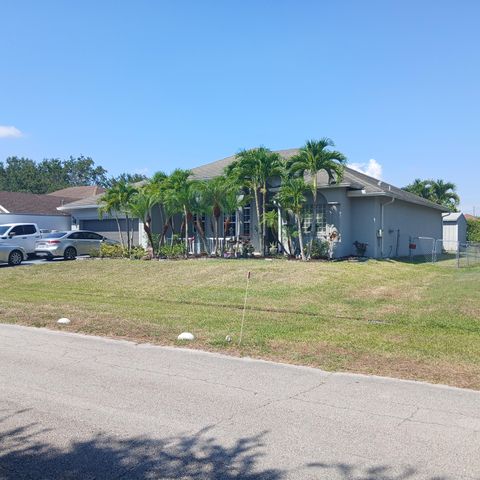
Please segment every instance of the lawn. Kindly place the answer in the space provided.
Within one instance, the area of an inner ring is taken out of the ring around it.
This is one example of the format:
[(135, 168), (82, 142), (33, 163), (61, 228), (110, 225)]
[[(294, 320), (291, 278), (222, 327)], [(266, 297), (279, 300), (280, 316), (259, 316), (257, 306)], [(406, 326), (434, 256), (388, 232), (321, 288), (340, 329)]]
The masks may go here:
[[(57, 262), (29, 267), (1, 268), (0, 321), (118, 337), (165, 345), (178, 345), (177, 336), (181, 331), (191, 331), (197, 337), (190, 347), (318, 367), (329, 370), (368, 373), (435, 382), (480, 389), (480, 267), (457, 269), (388, 261), (348, 262), (292, 262), (284, 260), (205, 260), (171, 261), (84, 260), (73, 262)], [(251, 277), (242, 347), (238, 343), (247, 271)], [(55, 321), (61, 317), (71, 318), (71, 325), (59, 327)], [(225, 341), (227, 334), (233, 338), (231, 344)]]

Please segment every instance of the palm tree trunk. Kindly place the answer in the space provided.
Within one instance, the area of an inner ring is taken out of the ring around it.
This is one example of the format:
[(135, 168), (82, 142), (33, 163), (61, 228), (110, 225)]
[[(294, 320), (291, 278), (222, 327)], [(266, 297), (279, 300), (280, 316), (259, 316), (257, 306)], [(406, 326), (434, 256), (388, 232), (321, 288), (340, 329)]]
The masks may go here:
[(218, 254), (218, 249), (219, 231), (219, 227), (218, 229), (219, 223), (219, 216), (215, 216), (214, 226), (215, 232), (215, 237), (214, 252), (217, 257)]
[(263, 255), (265, 255), (266, 243), (266, 227), (265, 222), (266, 204), (267, 188), (266, 183), (264, 183), (262, 193), (262, 217), (261, 222), (262, 226), (263, 244)]
[(298, 235), (300, 247), (301, 257), (304, 262), (306, 260), (304, 250), (303, 239), (303, 235), (301, 222), (299, 213), (297, 213), (296, 216), (297, 221)]
[(184, 208), (184, 213), (185, 233), (185, 249), (186, 247), (185, 254), (185, 258), (188, 258), (189, 243), (188, 242), (188, 215), (187, 210), (185, 205)]
[(258, 190), (254, 184), (254, 192), (255, 202), (257, 217), (257, 223), (259, 227), (258, 235), (259, 233), (260, 251), (262, 257), (264, 255), (264, 251), (263, 236), (261, 219), (260, 214), (260, 210), (258, 194)]
[(127, 252), (129, 255), (131, 250), (130, 231), (130, 220), (128, 215), (126, 212), (125, 217), (126, 217), (126, 221), (127, 245)]
[(204, 251), (208, 253), (207, 241), (206, 240), (205, 232), (201, 224), (201, 222), (198, 214), (197, 213), (196, 220), (196, 224), (203, 247)]
[(174, 221), (174, 217), (172, 216), (170, 220), (172, 233), (170, 245), (171, 244), (172, 247), (174, 243), (175, 226)]
[(125, 245), (122, 231), (118, 216), (115, 212), (115, 218), (117, 225), (118, 230), (122, 248), (123, 251), (125, 249)]
[(315, 173), (313, 179), (313, 193), (312, 191), (313, 197), (312, 211), (311, 232), (311, 237), (308, 248), (308, 257), (310, 259), (313, 246), (313, 243), (316, 239), (317, 212), (317, 178)]

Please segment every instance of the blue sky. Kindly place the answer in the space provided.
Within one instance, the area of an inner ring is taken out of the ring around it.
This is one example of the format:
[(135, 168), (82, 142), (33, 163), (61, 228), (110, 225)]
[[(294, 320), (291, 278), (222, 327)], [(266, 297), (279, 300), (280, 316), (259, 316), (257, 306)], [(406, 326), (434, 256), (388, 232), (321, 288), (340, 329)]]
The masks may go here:
[(0, 161), (11, 155), (40, 159), (81, 154), (91, 156), (111, 173), (169, 171), (176, 167), (188, 168), (230, 155), (241, 149), (263, 144), (273, 149), (299, 147), (307, 138), (331, 137), (351, 163), (382, 168), (382, 178), (401, 187), (417, 177), (443, 178), (457, 183), (464, 211), (480, 210), (479, 178), (480, 130), (480, 1), (345, 0), (165, 1), (37, 1), (3, 0), (0, 18)]

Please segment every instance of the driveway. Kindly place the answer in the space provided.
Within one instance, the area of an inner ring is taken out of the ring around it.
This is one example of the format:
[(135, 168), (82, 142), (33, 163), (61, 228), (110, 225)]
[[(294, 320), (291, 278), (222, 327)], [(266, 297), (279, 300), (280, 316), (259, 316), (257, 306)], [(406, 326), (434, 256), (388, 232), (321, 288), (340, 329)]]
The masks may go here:
[(219, 479), (252, 479), (407, 480), (414, 479), (445, 480), (480, 479), (480, 393), (448, 387), (359, 375), (327, 373), (319, 370), (187, 350), (161, 347), (16, 326), (0, 325), (0, 479), (154, 479), (158, 478)]

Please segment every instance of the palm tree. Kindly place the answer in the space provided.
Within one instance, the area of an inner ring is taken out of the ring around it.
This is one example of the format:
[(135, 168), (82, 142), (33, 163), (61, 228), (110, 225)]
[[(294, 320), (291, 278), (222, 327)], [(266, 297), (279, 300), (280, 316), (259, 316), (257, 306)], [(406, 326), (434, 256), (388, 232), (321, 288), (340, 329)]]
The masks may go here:
[(334, 147), (334, 142), (328, 138), (323, 138), (319, 140), (308, 140), (300, 150), (299, 153), (290, 159), (288, 166), (292, 174), (301, 174), (302, 176), (306, 173), (311, 176), (312, 194), (313, 200), (312, 209), (311, 236), (308, 249), (308, 257), (310, 257), (313, 243), (316, 237), (317, 213), (318, 207), (317, 203), (318, 185), (318, 181), (317, 174), (322, 170), (327, 173), (329, 180), (329, 184), (339, 181), (342, 177), (346, 161), (346, 157), (340, 152), (334, 150), (330, 150), (326, 147)]
[(441, 179), (436, 180), (429, 179), (423, 180), (416, 178), (412, 184), (410, 184), (403, 188), (404, 190), (441, 205), (455, 212), (460, 201), (460, 199), (456, 191), (456, 185), (451, 182), (446, 182)]
[(444, 206), (452, 211), (456, 211), (458, 205), (461, 200), (456, 192), (456, 185), (451, 182), (446, 182), (440, 179), (431, 182), (432, 197), (434, 202)]
[[(231, 182), (227, 182), (227, 190), (221, 204), (222, 209), (224, 213), (224, 224), (223, 247), (224, 249), (226, 240), (227, 233), (229, 229), (232, 222), (232, 213), (237, 214), (239, 209), (243, 207), (247, 202), (248, 198), (240, 192), (238, 186)], [(236, 231), (235, 234), (237, 249), (238, 251), (239, 236)]]
[[(262, 146), (254, 149), (240, 151), (236, 156), (236, 159), (226, 170), (227, 175), (237, 181), (241, 182), (242, 186), (249, 189), (253, 194), (258, 222), (259, 228), (260, 251), (262, 256), (265, 254), (265, 246), (266, 232), (264, 216), (266, 212), (266, 205), (268, 194), (268, 181), (271, 177), (281, 175), (283, 168), (283, 163), (279, 154), (272, 151)], [(261, 207), (259, 193), (262, 193)]]
[(165, 191), (163, 195), (163, 199), (168, 209), (173, 213), (181, 213), (183, 217), (183, 223), (185, 231), (185, 256), (188, 257), (188, 228), (191, 215), (191, 210), (190, 206), (192, 195), (191, 189), (192, 187), (192, 182), (189, 178), (191, 174), (190, 170), (177, 169), (173, 171), (165, 182)]
[(203, 198), (203, 203), (207, 208), (207, 212), (213, 219), (213, 227), (215, 240), (214, 245), (214, 252), (217, 256), (219, 252), (219, 221), (223, 208), (223, 203), (228, 192), (231, 187), (231, 182), (224, 176), (219, 176), (212, 179), (201, 182), (197, 185)]
[(127, 251), (130, 252), (132, 244), (132, 240), (130, 236), (130, 226), (129, 207), (132, 196), (137, 192), (136, 188), (129, 184), (123, 181), (117, 182), (105, 192), (99, 200), (102, 204), (99, 210), (100, 217), (105, 213), (113, 214), (116, 220), (119, 231), (122, 247), (125, 248), (122, 231), (120, 225), (118, 213), (123, 213), (126, 221), (127, 237)]
[(419, 196), (427, 199), (431, 199), (431, 180), (422, 180), (418, 178), (412, 183), (403, 188), (403, 190), (413, 193)]
[(298, 177), (294, 178), (287, 178), (282, 184), (276, 198), (279, 204), (283, 209), (291, 211), (294, 215), (296, 220), (299, 242), (301, 256), (302, 260), (306, 260), (303, 241), (302, 220), (302, 213), (306, 200), (306, 192), (312, 188), (308, 185), (307, 185), (302, 177)]
[(142, 221), (145, 234), (147, 235), (149, 246), (154, 250), (154, 244), (152, 232), (152, 208), (160, 203), (160, 192), (154, 183), (149, 183), (137, 189), (139, 190), (131, 197), (129, 205), (129, 210), (132, 216), (137, 218)]

